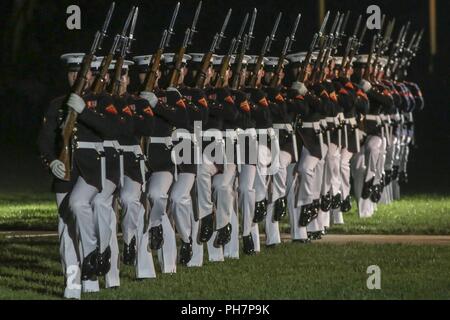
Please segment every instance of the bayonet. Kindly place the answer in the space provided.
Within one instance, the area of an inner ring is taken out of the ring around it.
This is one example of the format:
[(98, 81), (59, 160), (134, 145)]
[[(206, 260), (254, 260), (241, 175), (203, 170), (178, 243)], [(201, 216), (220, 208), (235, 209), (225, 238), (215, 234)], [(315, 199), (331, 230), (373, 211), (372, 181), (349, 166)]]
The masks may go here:
[(295, 38), (299, 24), (301, 18), (301, 14), (300, 12), (297, 16), (296, 21), (295, 19), (294, 25), (289, 38), (289, 44), (287, 48), (287, 51), (290, 52), (292, 48), (293, 43), (296, 41)]
[(197, 7), (192, 24), (192, 25), (190, 29), (190, 35), (188, 41), (188, 45), (192, 45), (193, 35), (199, 31), (196, 29), (196, 26), (198, 22), (199, 16), (202, 6), (202, 1), (200, 1)]
[(347, 11), (346, 16), (345, 14), (344, 20), (343, 22), (341, 31), (340, 36), (342, 36), (342, 37), (346, 35), (345, 32), (348, 22), (351, 12), (349, 11)]
[(229, 22), (230, 17), (232, 12), (232, 9), (230, 8), (226, 16), (223, 24), (219, 34), (216, 36), (218, 36), (217, 39), (215, 46), (216, 50), (220, 48), (221, 41), (225, 38), (225, 35), (224, 34)]
[(165, 29), (162, 34), (161, 40), (160, 42), (159, 49), (163, 49), (165, 46), (166, 41), (168, 34), (168, 33), (167, 29)]
[(174, 10), (170, 24), (168, 29), (167, 30), (167, 35), (166, 40), (165, 47), (169, 47), (170, 45), (170, 41), (173, 34), (174, 36), (174, 26), (176, 21), (180, 6), (180, 2), (178, 2)]
[(128, 38), (127, 43), (126, 53), (130, 53), (131, 49), (132, 42), (135, 41), (134, 34), (135, 29), (137, 21), (139, 9), (140, 8), (136, 7), (132, 21)]
[(321, 26), (318, 33), (319, 37), (323, 36), (330, 14), (330, 10), (329, 12), (328, 10), (325, 16)]
[(102, 44), (105, 37), (107, 37), (107, 31), (109, 27), (113, 13), (115, 9), (115, 2), (113, 2), (110, 7), (105, 20), (103, 26), (101, 30), (100, 35), (98, 42), (98, 49), (101, 50), (102, 48)]
[(272, 42), (276, 40), (276, 33), (278, 29), (278, 28), (282, 15), (281, 11), (278, 15), (274, 25), (271, 33), (268, 39), (268, 41), (266, 37), (267, 43), (266, 51), (263, 53), (270, 52), (271, 50), (271, 48)]
[(257, 9), (255, 8), (254, 8), (250, 24), (248, 34), (247, 32), (246, 50), (249, 50), (252, 39), (254, 38), (253, 33), (256, 20), (257, 13)]
[(236, 53), (240, 44), (242, 43), (242, 38), (248, 21), (249, 15), (247, 12), (242, 23), (240, 30), (238, 34), (238, 37), (236, 38), (235, 49), (234, 53)]

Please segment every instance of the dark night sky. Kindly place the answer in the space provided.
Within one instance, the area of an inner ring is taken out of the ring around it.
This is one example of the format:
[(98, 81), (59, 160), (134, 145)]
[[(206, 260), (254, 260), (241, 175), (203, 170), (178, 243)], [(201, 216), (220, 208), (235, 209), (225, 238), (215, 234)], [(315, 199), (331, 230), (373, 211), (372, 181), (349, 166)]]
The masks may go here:
[[(30, 6), (21, 29), (12, 28), (19, 20), (17, 16), (11, 16), (14, 1), (3, 1), (0, 13), (0, 36), (2, 49), (1, 62), (3, 72), (0, 77), (0, 97), (2, 104), (0, 111), (0, 143), (17, 148), (26, 144), (28, 152), (36, 152), (34, 145), (29, 143), (36, 137), (43, 111), (51, 98), (67, 92), (63, 69), (58, 57), (65, 52), (83, 52), (90, 47), (94, 33), (101, 25), (111, 1), (107, 0), (90, 1), (64, 0), (60, 1), (40, 0), (18, 0)], [(410, 78), (422, 85), (427, 107), (418, 120), (417, 141), (422, 150), (416, 154), (430, 152), (432, 144), (442, 143), (448, 147), (450, 143), (449, 122), (449, 45), (448, 41), (449, 21), (447, 15), (449, 11), (449, 1), (437, 0), (438, 24), (438, 55), (432, 61), (429, 54), (429, 41), (428, 0), (326, 0), (327, 10), (353, 11), (348, 29), (354, 26), (358, 14), (365, 14), (367, 6), (377, 4), (388, 17), (397, 17), (395, 36), (401, 24), (411, 21), (413, 31), (425, 27), (425, 36), (419, 57), (413, 62)], [(258, 8), (255, 36), (250, 53), (259, 52), (264, 37), (271, 31), (274, 16), (281, 10), (284, 14), (278, 31), (279, 39), (283, 39), (288, 33), (298, 12), (303, 13), (293, 51), (305, 51), (318, 25), (318, 0), (252, 0), (242, 1), (204, 0), (198, 27), (200, 32), (196, 35), (191, 53), (206, 50), (210, 45), (213, 35), (219, 28), (229, 7), (234, 8), (227, 33), (232, 36), (237, 33), (242, 17), (254, 7)], [(110, 33), (114, 34), (119, 31), (131, 6), (139, 4), (140, 10), (136, 33), (137, 40), (133, 45), (133, 55), (153, 53), (158, 45), (162, 29), (167, 26), (176, 0), (125, 1), (117, 0)], [(176, 26), (176, 35), (171, 44), (176, 47), (180, 42), (185, 29), (190, 25), (198, 0), (186, 0), (182, 2)], [(82, 9), (82, 30), (71, 31), (66, 28), (66, 7), (77, 3)], [(279, 55), (283, 41), (277, 41), (273, 47), (273, 55)], [(431, 160), (442, 162), (442, 154), (434, 156)], [(223, 42), (222, 51), (227, 50), (229, 37)], [(429, 74), (428, 67), (433, 61), (435, 71)], [(109, 49), (111, 38), (105, 41), (104, 49)], [(14, 43), (18, 44), (17, 52), (13, 54)]]

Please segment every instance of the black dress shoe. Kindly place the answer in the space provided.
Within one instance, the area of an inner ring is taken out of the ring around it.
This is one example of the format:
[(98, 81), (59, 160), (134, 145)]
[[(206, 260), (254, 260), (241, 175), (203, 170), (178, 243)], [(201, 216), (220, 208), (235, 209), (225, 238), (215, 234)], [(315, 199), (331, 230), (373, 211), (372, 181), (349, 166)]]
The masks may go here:
[(220, 229), (217, 230), (217, 234), (214, 242), (214, 246), (217, 248), (219, 248), (225, 245), (230, 242), (231, 239), (232, 227), (230, 223), (224, 227)]
[(392, 181), (394, 181), (398, 180), (399, 174), (399, 166), (393, 166), (392, 175)]
[(287, 202), (286, 197), (282, 197), (284, 198), (280, 198), (275, 201), (274, 209), (273, 220), (274, 221), (276, 222), (281, 220), (287, 213)]
[(111, 267), (111, 250), (109, 246), (108, 246), (103, 253), (98, 254), (97, 261), (97, 276), (102, 276), (106, 275), (109, 271)]
[(364, 199), (368, 199), (370, 197), (373, 190), (373, 184), (374, 178), (371, 179), (371, 180), (364, 182), (364, 183), (361, 196), (363, 200)]
[(344, 213), (346, 213), (350, 211), (352, 207), (351, 198), (349, 194), (342, 202), (341, 205), (341, 211)]
[(392, 180), (392, 171), (390, 170), (386, 170), (385, 172), (385, 176), (384, 183), (386, 186), (390, 184)]
[(253, 221), (255, 223), (259, 223), (263, 221), (267, 214), (267, 200), (265, 199), (263, 200), (255, 203), (255, 209)]
[(380, 188), (380, 193), (383, 193), (384, 189), (387, 184), (387, 182), (386, 173), (383, 173), (380, 179), (380, 184), (379, 182)]
[(87, 255), (83, 260), (82, 268), (81, 273), (81, 280), (84, 281), (90, 280), (94, 281), (97, 280), (97, 260), (98, 252), (99, 251), (95, 250), (94, 251)]
[(321, 205), (320, 203), (320, 199), (315, 199), (314, 201), (313, 199), (311, 214), (312, 214), (309, 221), (311, 221), (317, 217), (319, 213)]
[(309, 239), (294, 239), (293, 241), (294, 243), (305, 244), (310, 244), (311, 242), (312, 241), (308, 238)]
[(163, 233), (163, 229), (162, 225), (158, 225), (160, 226), (150, 228), (149, 233), (149, 245), (150, 250), (158, 250), (162, 247), (164, 240)]
[(180, 253), (180, 264), (185, 265), (187, 265), (191, 259), (193, 254), (192, 247), (192, 241), (191, 241), (188, 243), (181, 241)]
[(128, 245), (125, 243), (124, 242), (123, 259), (123, 263), (126, 265), (132, 266), (135, 264), (136, 252), (136, 237), (133, 237)]
[(341, 194), (340, 193), (336, 194), (336, 195), (332, 197), (331, 204), (332, 209), (336, 209), (340, 208), (342, 200), (341, 198)]
[(399, 183), (402, 184), (407, 184), (408, 182), (408, 176), (406, 172), (403, 171), (399, 173)]
[(244, 254), (249, 255), (255, 255), (256, 253), (254, 249), (254, 244), (251, 233), (250, 235), (246, 236), (243, 236), (243, 250)]
[(310, 221), (311, 215), (312, 217), (312, 213), (313, 207), (312, 209), (312, 204), (307, 204), (309, 205), (304, 205), (301, 207), (299, 221), (299, 227), (306, 227)]
[(382, 188), (381, 187), (379, 184), (372, 186), (372, 192), (370, 196), (370, 198), (373, 203), (378, 203), (380, 201), (381, 197)]
[(326, 195), (322, 195), (321, 197), (320, 204), (320, 209), (324, 212), (326, 212), (330, 210), (331, 209), (332, 201), (331, 195), (329, 191)]
[(307, 234), (309, 239), (312, 240), (318, 240), (322, 239), (322, 232), (320, 231), (316, 231), (318, 232), (308, 232)]
[(214, 230), (214, 225), (213, 214), (208, 214), (210, 215), (206, 216), (200, 220), (200, 228), (198, 236), (198, 240), (200, 243), (204, 243), (208, 242), (211, 238), (213, 234)]

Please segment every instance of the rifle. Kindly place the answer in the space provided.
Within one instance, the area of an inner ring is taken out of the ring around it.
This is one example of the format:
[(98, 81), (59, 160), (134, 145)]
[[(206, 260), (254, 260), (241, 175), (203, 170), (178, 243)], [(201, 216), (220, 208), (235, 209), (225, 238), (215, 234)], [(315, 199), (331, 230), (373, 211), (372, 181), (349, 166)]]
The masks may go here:
[(364, 39), (367, 29), (367, 23), (365, 23), (362, 30), (359, 38), (355, 38), (352, 44), (350, 52), (349, 57), (345, 66), (342, 64), (343, 68), (344, 66), (345, 73), (347, 73), (351, 66), (351, 63), (355, 55), (358, 54), (359, 50), (363, 43)]
[(269, 52), (272, 42), (275, 41), (275, 37), (279, 24), (282, 15), (281, 11), (278, 15), (274, 25), (271, 32), (269, 36), (266, 37), (259, 55), (256, 61), (256, 62), (252, 77), (250, 81), (250, 87), (255, 88), (257, 83), (258, 75), (263, 66), (263, 62), (265, 54)]
[(326, 50), (326, 49), (329, 45), (329, 41), (334, 33), (337, 27), (338, 23), (340, 19), (340, 14), (338, 11), (332, 25), (330, 32), (322, 39), (322, 43), (320, 45), (319, 53), (316, 59), (311, 76), (310, 78), (312, 82), (315, 82), (319, 80), (318, 78), (319, 72), (321, 68), (322, 61), (324, 57)]
[(388, 72), (392, 73), (394, 67), (395, 61), (396, 61), (401, 50), (402, 42), (407, 31), (407, 26), (403, 25), (398, 35), (397, 41), (391, 46), (391, 49), (389, 54), (385, 72), (389, 77), (390, 75)]
[(374, 57), (376, 48), (377, 48), (377, 43), (379, 39), (381, 36), (381, 30), (383, 29), (386, 16), (387, 15), (382, 15), (381, 27), (375, 35), (374, 33), (369, 51), (368, 57), (365, 68), (363, 76), (363, 79), (368, 80), (369, 80), (371, 73), (370, 67), (372, 66), (372, 61)]
[(179, 1), (176, 6), (172, 15), (171, 21), (168, 29), (165, 29), (162, 34), (161, 40), (158, 48), (155, 54), (153, 54), (150, 64), (151, 68), (147, 72), (145, 79), (142, 85), (142, 91), (146, 91), (151, 92), (154, 90), (156, 84), (157, 78), (157, 74), (159, 69), (162, 56), (166, 47), (169, 47), (171, 35), (175, 34), (173, 31), (175, 22), (177, 17), (180, 5)]
[(230, 65), (230, 61), (237, 44), (237, 39), (233, 38), (231, 42), (230, 47), (228, 52), (222, 59), (220, 70), (218, 76), (216, 83), (214, 87), (216, 88), (220, 88), (224, 86), (225, 75)]
[(419, 49), (420, 43), (422, 39), (424, 30), (422, 29), (419, 33), (415, 32), (411, 38), (409, 44), (404, 51), (404, 54), (402, 60), (401, 58), (401, 63), (398, 67), (398, 71), (396, 72), (397, 76), (399, 74), (401, 70), (405, 70), (410, 64), (412, 59), (416, 56), (416, 54)]
[(318, 76), (319, 81), (323, 81), (323, 80), (325, 73), (325, 67), (328, 65), (330, 57), (336, 52), (341, 41), (340, 41), (343, 34), (342, 28), (343, 26), (344, 15), (342, 14), (339, 20), (338, 25), (336, 29), (334, 34), (330, 34), (329, 40), (329, 44), (325, 52), (320, 69), (319, 78)]
[[(391, 39), (392, 34), (395, 23), (395, 19), (391, 20), (387, 26), (384, 36), (378, 44), (377, 50), (374, 63), (373, 65), (376, 67), (381, 56), (383, 56), (386, 51), (387, 50), (388, 50)], [(375, 67), (372, 76), (374, 79), (378, 76), (375, 73)], [(381, 68), (378, 70), (381, 71)]]
[(233, 9), (229, 9), (224, 21), (221, 29), (219, 33), (216, 33), (213, 39), (210, 49), (207, 54), (204, 55), (196, 78), (195, 88), (203, 88), (206, 77), (206, 74), (209, 67), (211, 59), (216, 50), (220, 47), (221, 40), (225, 38), (224, 34), (228, 24)]
[(344, 69), (350, 56), (350, 54), (356, 40), (357, 40), (357, 36), (359, 29), (361, 23), (362, 15), (359, 15), (352, 35), (348, 38), (346, 47), (343, 56), (341, 66), (339, 72), (339, 76), (343, 76), (344, 74)]
[[(113, 95), (119, 95), (121, 82), (122, 70), (124, 62), (126, 56), (130, 51), (131, 44), (134, 39), (134, 32), (137, 20), (138, 12), (138, 7), (133, 7), (130, 12), (121, 35), (120, 36), (121, 48), (118, 55), (116, 60), (113, 79), (111, 79), (111, 83), (108, 92)], [(128, 37), (125, 35), (131, 22), (130, 32)]]
[(297, 80), (297, 81), (304, 82), (306, 81), (308, 64), (309, 65), (310, 64), (313, 52), (317, 44), (323, 41), (324, 33), (330, 14), (330, 11), (328, 11), (325, 16), (320, 28), (318, 32), (314, 34), (310, 47), (303, 61), (301, 68), (301, 70), (298, 75)]
[[(240, 76), (243, 64), (243, 58), (244, 60), (246, 50), (250, 47), (251, 38), (249, 36), (253, 34), (253, 30), (255, 23), (257, 13), (257, 9), (254, 9), (248, 33), (245, 35), (242, 41), (241, 49), (236, 57), (235, 62), (235, 67), (233, 71), (233, 76), (232, 80), (231, 85), (230, 87), (235, 90), (237, 90), (239, 85)], [(241, 32), (243, 30), (241, 27)], [(241, 35), (240, 31), (239, 37)], [(244, 23), (243, 26), (245, 27)]]
[[(101, 47), (104, 38), (106, 37), (108, 28), (115, 8), (115, 3), (113, 2), (110, 7), (105, 20), (102, 29), (96, 32), (93, 44), (90, 49), (89, 53), (84, 56), (83, 59), (80, 70), (77, 75), (76, 81), (71, 89), (71, 92), (81, 96), (87, 83), (87, 75), (90, 69), (95, 54)], [(71, 166), (70, 145), (72, 138), (73, 131), (75, 127), (77, 118), (77, 113), (69, 108), (64, 127), (63, 126), (62, 133), (63, 146), (59, 156), (59, 160), (64, 163), (66, 170), (64, 180), (70, 181), (71, 177)]]
[(192, 44), (194, 34), (197, 32), (196, 27), (201, 9), (202, 1), (200, 1), (197, 7), (191, 27), (186, 29), (184, 39), (182, 45), (177, 53), (174, 58), (174, 66), (168, 86), (170, 87), (178, 85), (179, 78), (181, 71), (183, 58), (185, 53), (188, 46)]
[(227, 54), (223, 57), (217, 81), (216, 80), (215, 88), (220, 88), (220, 87), (224, 86), (225, 78), (226, 73), (230, 65), (230, 63), (232, 56), (236, 53), (239, 46), (242, 42), (242, 37), (246, 27), (248, 21), (249, 15), (247, 12), (246, 14), (241, 25), (240, 30), (237, 37), (233, 38), (231, 42), (230, 47)]
[(287, 52), (291, 51), (293, 43), (297, 40), (295, 38), (301, 17), (301, 13), (300, 12), (297, 16), (296, 20), (295, 20), (293, 28), (289, 36), (285, 38), (285, 42), (280, 56), (272, 78), (270, 83), (270, 87), (276, 87), (278, 84), (283, 66), (285, 58)]

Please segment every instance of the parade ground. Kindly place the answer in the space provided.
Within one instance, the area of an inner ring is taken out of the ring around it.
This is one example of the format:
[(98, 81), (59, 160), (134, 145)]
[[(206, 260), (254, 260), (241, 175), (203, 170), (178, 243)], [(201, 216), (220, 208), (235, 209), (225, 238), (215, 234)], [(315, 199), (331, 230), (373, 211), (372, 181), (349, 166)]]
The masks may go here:
[[(202, 268), (189, 268), (178, 266), (177, 273), (172, 275), (161, 274), (157, 268), (157, 278), (141, 281), (134, 280), (134, 268), (121, 265), (121, 288), (116, 290), (103, 290), (97, 294), (83, 294), (83, 299), (292, 299), (449, 299), (450, 241), (450, 197), (436, 194), (407, 195), (389, 206), (380, 205), (376, 214), (371, 219), (360, 219), (354, 209), (344, 217), (346, 224), (333, 226), (324, 238), (306, 245), (290, 242), (286, 223), (284, 229), (283, 244), (274, 248), (267, 248), (262, 245), (261, 252), (255, 256), (241, 255), (239, 260), (227, 260), (223, 263), (206, 262)], [(60, 299), (63, 278), (58, 254), (58, 240), (56, 234), (56, 211), (51, 194), (3, 194), (0, 204), (0, 262), (0, 299)], [(367, 267), (377, 265), (381, 272), (381, 289), (369, 290), (367, 286)]]

